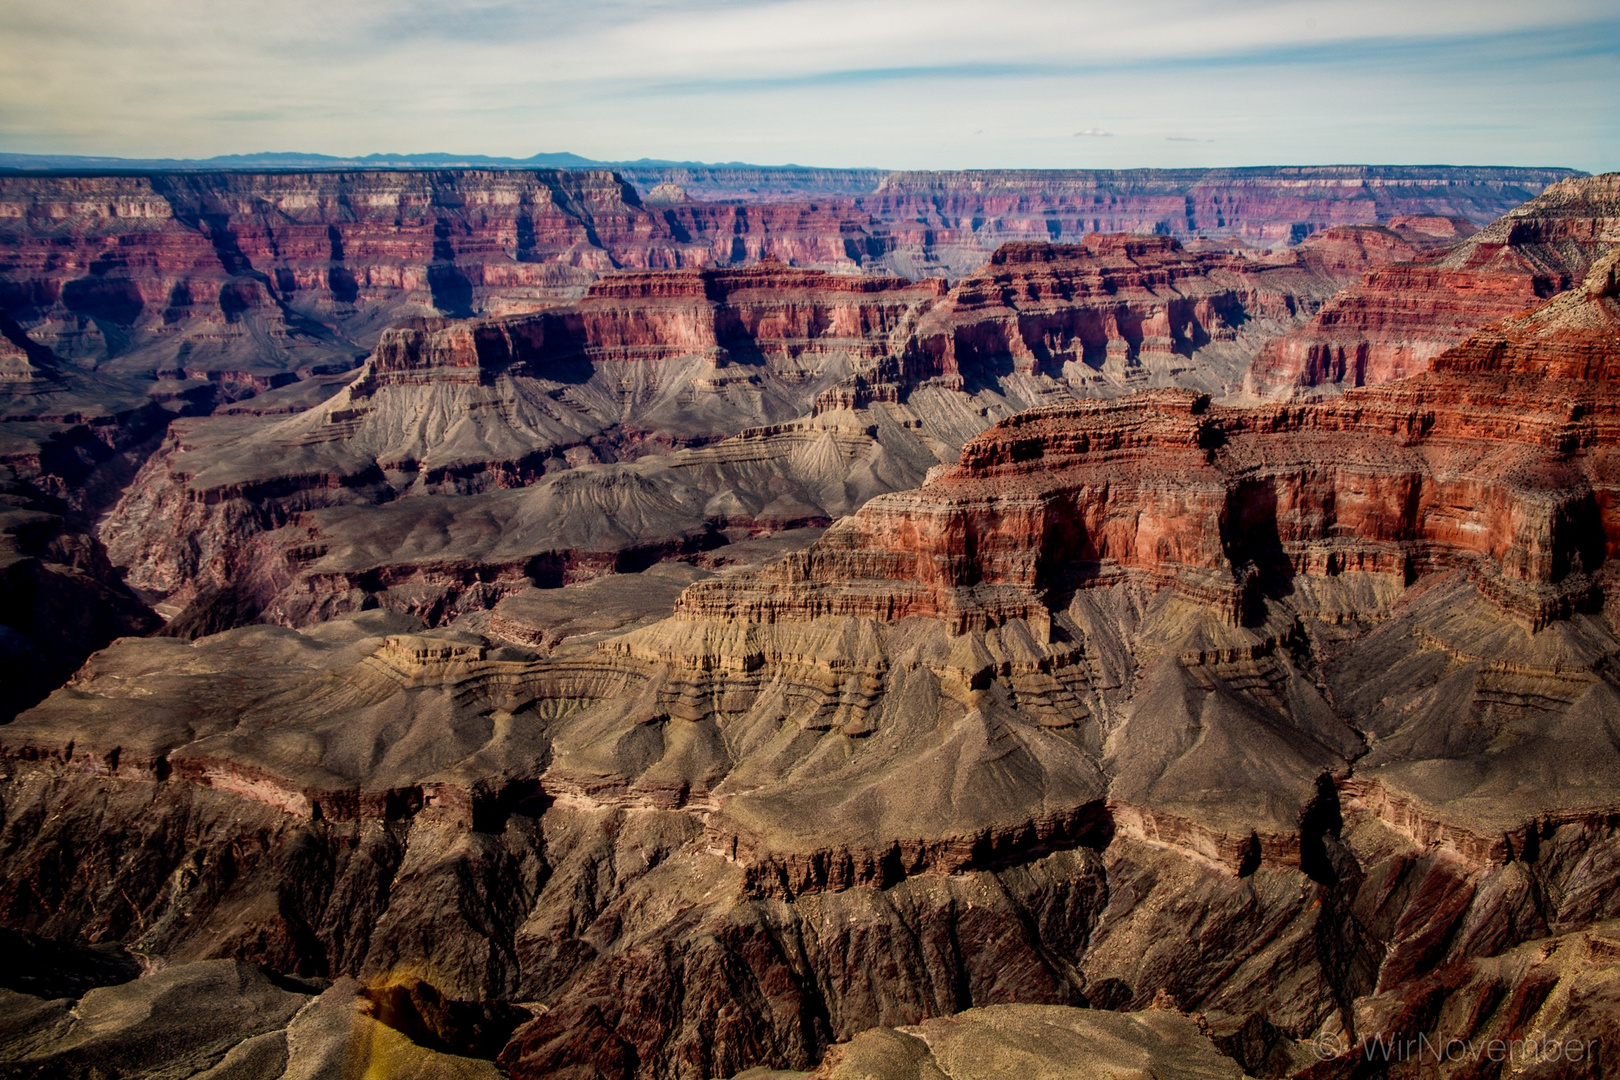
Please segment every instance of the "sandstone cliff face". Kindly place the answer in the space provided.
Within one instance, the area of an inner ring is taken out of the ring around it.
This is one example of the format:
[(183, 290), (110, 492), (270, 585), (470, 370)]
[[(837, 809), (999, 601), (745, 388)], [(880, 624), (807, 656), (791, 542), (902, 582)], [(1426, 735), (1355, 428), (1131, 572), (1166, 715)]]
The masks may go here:
[[(603, 277), (579, 302), (531, 315), (470, 321), (420, 320), (386, 332), (358, 378), (324, 404), (293, 417), (180, 422), (103, 526), (104, 541), (135, 584), (193, 612), (175, 627), (216, 630), (266, 613), (297, 626), (396, 588), (404, 610), (436, 619), (488, 604), (529, 581), (572, 580), (617, 563), (624, 551), (680, 553), (718, 541), (717, 531), (830, 522), (877, 493), (913, 485), (995, 416), (1053, 397), (1089, 396), (1166, 383), (1229, 389), (1255, 340), (1315, 306), (1358, 269), (1407, 246), (1393, 232), (1355, 229), (1325, 233), (1285, 255), (1265, 259), (1187, 252), (1174, 239), (1094, 237), (1081, 245), (1015, 245), (956, 287), (789, 268), (772, 259), (745, 269), (630, 272)], [(410, 509), (394, 499), (439, 495), (477, 498)], [(382, 535), (413, 538), (391, 554), (364, 531)]]
[[(501, 1057), (515, 1076), (718, 1076), (756, 1065), (811, 1068), (829, 1044), (986, 1005), (1046, 1003), (1120, 1009), (1172, 1002), (1255, 1075), (1283, 1075), (1363, 1033), (1451, 1032), (1433, 1003), (1495, 1000), (1467, 1012), (1468, 1032), (1572, 1030), (1601, 1016), (1585, 937), (1616, 916), (1613, 823), (1584, 800), (1612, 796), (1613, 751), (1588, 742), (1590, 786), (1561, 811), (1482, 789), (1462, 817), (1381, 764), (1382, 799), (1348, 765), (1360, 738), (1327, 707), (1311, 654), (1360, 620), (1393, 628), (1369, 656), (1336, 660), (1326, 686), (1375, 696), (1415, 732), (1433, 728), (1435, 701), (1411, 661), (1389, 663), (1389, 642), (1485, 697), (1507, 731), (1559, 674), (1537, 672), (1522, 643), (1460, 638), (1458, 595), (1410, 612), (1347, 578), (1339, 593), (1324, 585), (1274, 604), (1272, 637), (1208, 621), (1174, 594), (1092, 589), (1057, 618), (1069, 640), (1042, 644), (1026, 624), (955, 636), (923, 621), (748, 625), (658, 623), (602, 640), (588, 627), (546, 656), (464, 632), (423, 632), (402, 617), (371, 613), (300, 632), (258, 626), (198, 641), (128, 640), (97, 656), (74, 684), (3, 730), (5, 920), (57, 937), (126, 940), (175, 964), (226, 956), (313, 978), (354, 975), (376, 1000), (392, 985), (484, 1027), (440, 1023), (441, 1037), (471, 1041), (516, 1000), (548, 1007), (511, 1033)], [(1532, 830), (1492, 849), (1478, 809), (1532, 813)], [(1368, 738), (1419, 777), (1432, 746), (1377, 734)], [(1590, 703), (1552, 713), (1571, 735), (1590, 728)], [(1547, 934), (1569, 936), (1556, 968), (1544, 963)], [(1522, 658), (1512, 686), (1493, 665), (1501, 654)], [(1502, 627), (1479, 598), (1472, 632)], [(1335, 601), (1357, 600), (1351, 624), (1333, 621)], [(1447, 720), (1457, 734), (1479, 728), (1479, 714)], [(1593, 625), (1598, 656), (1620, 645)]]
[[(300, 624), (324, 611), (329, 594), (356, 597), (412, 579), (424, 586), (471, 588), (465, 602), (483, 606), (512, 588), (610, 569), (620, 561), (723, 542), (716, 530), (826, 522), (878, 491), (915, 482), (939, 459), (902, 421), (836, 417), (792, 427), (818, 394), (883, 352), (942, 291), (938, 284), (832, 275), (768, 262), (752, 269), (609, 277), (578, 304), (537, 315), (498, 320), (418, 322), (387, 332), (359, 377), (325, 404), (294, 417), (179, 423), (102, 528), (115, 560), (132, 568), (132, 582), (185, 606), (204, 593), (204, 607), (232, 608), (213, 629), (265, 609), (293, 578), (304, 577), (311, 595), (280, 606), (284, 617)], [(387, 510), (395, 498), (438, 495), (481, 496), (467, 503), (437, 500), (420, 509)], [(318, 510), (367, 505), (377, 516), (319, 517)], [(398, 528), (418, 538), (392, 550), (375, 539)], [(877, 459), (880, 427), (898, 443)], [(935, 429), (951, 433), (955, 421), (944, 417)], [(282, 530), (253, 548), (255, 535)]]
[(1608, 464), (1620, 399), (1611, 380), (1620, 316), (1612, 291), (1612, 255), (1585, 284), (1528, 315), (1492, 327), (1436, 361), (1434, 373), (1321, 404), (1229, 410), (1187, 391), (1161, 391), (1121, 401), (1054, 406), (1005, 420), (965, 446), (960, 463), (922, 490), (879, 498), (778, 571), (756, 600), (745, 585), (702, 587), (683, 600), (683, 610), (754, 618), (811, 617), (827, 612), (887, 618), (916, 614), (948, 618), (958, 629), (1038, 616), (1045, 597), (1112, 574), (1136, 575), (1220, 606), (1232, 623), (1242, 622), (1258, 574), (1383, 573), (1409, 580), (1434, 568), (1459, 566), (1532, 629), (1586, 602), (1620, 537)]
[[(624, 174), (644, 189), (671, 182), (697, 200), (743, 204), (737, 208), (712, 208), (684, 199), (669, 208), (693, 236), (714, 235), (717, 256), (768, 250), (800, 262), (812, 256), (885, 267), (905, 275), (967, 273), (1005, 242), (1075, 241), (1089, 233), (1130, 233), (1212, 238), (1277, 248), (1339, 226), (1427, 219), (1426, 240), (1456, 230), (1440, 223), (1458, 218), (1484, 225), (1568, 174), (1558, 170), (1448, 169), (1442, 173), (1386, 168), (1326, 167), (1297, 169), (1208, 170), (903, 172), (883, 174), (866, 171), (791, 173), (679, 169), (626, 170)], [(771, 205), (785, 194), (811, 198), (810, 207)]]
[(602, 271), (616, 266), (678, 266), (702, 256), (673, 237), (663, 220), (641, 208), (634, 190), (608, 173), (466, 171), (438, 173), (203, 174), (171, 176), (9, 178), (0, 189), (7, 263), (4, 306), (36, 342), (71, 360), (131, 367), (279, 372), (363, 354), (381, 325), (405, 315), (535, 308), (581, 287)]
[(701, 196), (642, 205), (634, 188), (614, 174), (588, 171), (423, 171), (115, 176), (18, 176), (0, 181), (0, 308), (36, 346), (77, 364), (174, 373), (246, 372), (265, 377), (353, 362), (388, 322), (415, 315), (501, 315), (575, 297), (608, 269), (740, 264), (768, 256), (803, 265), (881, 268), (911, 276), (968, 272), (1005, 240), (1074, 240), (1089, 232), (1134, 231), (1241, 238), (1276, 246), (1337, 225), (1374, 223), (1405, 214), (1459, 214), (1483, 224), (1565, 174), (1557, 170), (1389, 170), (1351, 169), (1109, 174), (850, 174), (809, 170), (773, 175), (630, 173), (647, 187), (674, 179)]
[(1494, 170), (1455, 170), (1442, 179), (1413, 170), (1354, 166), (1277, 169), (1146, 170), (1141, 171), (893, 173), (861, 204), (882, 219), (920, 223), (931, 229), (935, 258), (952, 258), (951, 246), (987, 253), (998, 243), (1015, 240), (1072, 239), (1091, 232), (1124, 232), (1235, 239), (1263, 247), (1278, 247), (1337, 226), (1378, 224), (1407, 215), (1459, 216), (1483, 225), (1566, 176), (1555, 170), (1512, 177)]
[[(1184, 390), (1031, 411), (1003, 422), (968, 444), (958, 465), (916, 492), (879, 497), (807, 549), (763, 571), (696, 583), (677, 602), (678, 617), (765, 626), (838, 618), (943, 620), (953, 633), (982, 634), (1013, 626), (1057, 656), (1069, 641), (1096, 639), (1095, 611), (1116, 608), (1118, 590), (1147, 586), (1161, 615), (1167, 595), (1188, 606), (1171, 641), (1139, 628), (1125, 652), (1144, 665), (1165, 646), (1194, 668), (1232, 666), (1268, 703), (1329, 752), (1272, 786), (1259, 775), (1245, 777), (1244, 791), (1286, 790), (1321, 769), (1336, 773), (1361, 752), (1336, 741), (1333, 708), (1380, 686), (1387, 704), (1426, 662), (1479, 663), (1480, 690), (1424, 705), (1430, 723), (1461, 732), (1495, 692), (1510, 713), (1538, 695), (1569, 716), (1569, 739), (1615, 693), (1605, 674), (1611, 633), (1587, 614), (1602, 606), (1616, 532), (1609, 461), (1616, 436), (1614, 357), (1620, 354), (1620, 306), (1615, 299), (1611, 255), (1594, 268), (1586, 283), (1528, 315), (1494, 326), (1440, 359), (1431, 374), (1320, 405), (1226, 410)], [(1454, 813), (1447, 825), (1414, 825), (1429, 807), (1481, 797), (1459, 774), (1449, 795), (1444, 767), (1393, 767), (1417, 792), (1391, 796), (1379, 772), (1384, 757), (1413, 751), (1375, 748), (1365, 773), (1370, 802), (1432, 840), (1444, 836), (1478, 859), (1524, 849), (1526, 805), (1565, 814), (1586, 799), (1605, 814), (1609, 799), (1568, 765), (1557, 795), (1516, 796), (1517, 823), (1482, 809)], [(1174, 730), (1147, 733), (1189, 706), (1179, 697), (1196, 686), (1168, 669), (1139, 686), (1116, 751), (1114, 793), (1151, 794), (1166, 779), (1164, 760), (1142, 747), (1178, 745)], [(1404, 630), (1372, 633), (1329, 666), (1324, 698), (1300, 689), (1299, 622), (1386, 619), (1399, 609)], [(1403, 712), (1388, 717), (1369, 701), (1350, 710), (1363, 733), (1422, 741)], [(1335, 688), (1333, 671), (1397, 673)], [(1426, 643), (1398, 661), (1387, 651), (1405, 632)], [(1041, 669), (1056, 678), (1075, 661), (1054, 659)], [(1105, 696), (1086, 706), (1096, 715), (1111, 712)], [(1487, 821), (1505, 838), (1493, 841), (1477, 827)], [(1180, 819), (1212, 821), (1207, 810)]]
[[(55, 939), (126, 943), (170, 966), (79, 1005), (23, 1000), (41, 1071), (141, 1039), (109, 1024), (84, 1056), (71, 1057), (84, 1010), (150, 1001), (158, 1024), (203, 985), (226, 1013), (242, 998), (267, 1003), (248, 1050), (207, 1039), (174, 1044), (207, 1065), (328, 1046), (311, 1029), (409, 1036), (445, 1057), (494, 1053), (513, 1077), (711, 1078), (758, 1066), (914, 1076), (1015, 1052), (1031, 1031), (1145, 1067), (1266, 1076), (1422, 1075), (1372, 1061), (1364, 1038), (1582, 1038), (1613, 1055), (1613, 929), (1620, 916), (1619, 637), (1610, 592), (1620, 315), (1613, 255), (1598, 259), (1578, 288), (1475, 334), (1421, 376), (1324, 402), (1237, 409), (1185, 388), (1027, 410), (974, 436), (993, 410), (1057, 385), (1031, 341), (1085, 361), (1084, 327), (1108, 314), (1127, 355), (1234, 326), (1213, 296), (1293, 296), (1266, 278), (1400, 252), (1402, 232), (1364, 229), (1254, 267), (1152, 241), (1018, 249), (945, 299), (781, 270), (625, 276), (542, 318), (418, 324), (393, 333), (341, 399), (307, 414), (186, 424), (113, 520), (162, 550), (245, 586), (205, 613), (272, 622), (183, 640), (128, 637), (95, 654), (69, 684), (0, 730), (0, 922)], [(605, 378), (695, 387), (670, 375), (689, 361), (714, 374), (747, 367), (767, 389), (803, 372), (823, 411), (701, 446), (557, 471), (514, 490), (490, 480), (521, 417)], [(746, 542), (717, 530), (585, 582), (561, 554), (617, 553), (676, 522), (800, 520), (854, 512), (827, 530)], [(907, 372), (907, 344), (962, 326), (1006, 335), (995, 361)], [(825, 395), (884, 368), (894, 396), (853, 406)], [(237, 962), (334, 984), (321, 1008)], [(376, 437), (355, 468), (329, 451)]]
[(1129, 388), (1199, 379), (1190, 358), (1210, 343), (1234, 343), (1244, 326), (1283, 326), (1320, 305), (1345, 281), (1364, 269), (1412, 250), (1391, 232), (1345, 228), (1311, 241), (1287, 256), (1259, 260), (1232, 255), (1189, 252), (1172, 238), (1092, 234), (1076, 245), (1007, 244), (985, 266), (967, 276), (921, 322), (901, 359), (918, 374), (954, 376), (974, 384), (986, 383), (1009, 371), (1060, 378), (1082, 392), (1097, 387)]
[(1561, 182), (1451, 249), (1370, 272), (1363, 281), (1326, 305), (1307, 325), (1266, 346), (1247, 379), (1250, 390), (1263, 395), (1284, 396), (1315, 387), (1362, 386), (1420, 373), (1435, 357), (1483, 325), (1514, 314), (1580, 282), (1594, 259), (1620, 238), (1620, 184), (1613, 175)]
[[(1618, 917), (1614, 715), (1620, 638), (1576, 583), (1604, 574), (1603, 459), (1615, 436), (1608, 368), (1620, 315), (1606, 262), (1583, 289), (1480, 336), (1420, 379), (1292, 409), (1225, 410), (1184, 392), (1032, 412), (969, 443), (960, 464), (911, 496), (878, 499), (800, 556), (695, 581), (667, 619), (668, 587), (601, 591), (505, 601), (482, 628), (426, 632), (404, 616), (373, 612), (298, 631), (254, 626), (197, 641), (127, 640), (98, 655), (68, 687), (0, 732), (6, 763), (6, 920), (50, 935), (124, 939), (176, 960), (231, 955), (283, 970), (385, 986), (410, 974), (417, 998), (488, 1011), (491, 1001), (542, 1001), (548, 1010), (511, 1031), (501, 1058), (516, 1076), (715, 1076), (759, 1064), (803, 1069), (860, 1032), (1007, 1002), (1133, 1008), (1173, 1001), (1255, 1076), (1356, 1069), (1363, 1037), (1593, 1031), (1601, 1041), (1603, 921)], [(57, 871), (73, 841), (78, 873)]]

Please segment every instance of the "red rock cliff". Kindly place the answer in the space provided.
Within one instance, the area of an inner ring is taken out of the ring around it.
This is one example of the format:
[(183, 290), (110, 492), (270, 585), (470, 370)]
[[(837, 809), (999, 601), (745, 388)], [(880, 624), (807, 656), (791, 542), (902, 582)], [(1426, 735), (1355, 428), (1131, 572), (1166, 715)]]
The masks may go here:
[(958, 629), (993, 625), (1013, 616), (1041, 621), (1049, 598), (1096, 581), (1138, 575), (1215, 605), (1240, 622), (1251, 590), (1278, 576), (1360, 570), (1412, 577), (1440, 567), (1465, 567), (1484, 591), (1514, 616), (1535, 627), (1592, 599), (1594, 582), (1620, 548), (1620, 382), (1620, 316), (1611, 257), (1588, 281), (1530, 314), (1495, 325), (1441, 358), (1426, 375), (1311, 405), (1232, 409), (1187, 391), (1158, 391), (1109, 403), (1081, 402), (1032, 411), (1006, 420), (967, 444), (959, 463), (923, 489), (877, 498), (810, 548), (756, 578), (699, 583), (680, 602), (685, 613), (772, 621), (836, 613), (892, 619), (916, 614), (946, 618)]
[[(310, 321), (364, 339), (378, 320), (402, 314), (533, 308), (580, 289), (601, 272), (617, 267), (673, 267), (709, 261), (703, 247), (678, 240), (662, 217), (643, 209), (633, 188), (607, 172), (469, 171), (162, 175), (106, 177), (13, 177), (0, 181), (0, 242), (6, 254), (4, 304), (37, 340), (67, 358), (92, 358), (190, 343), (184, 355), (194, 364), (276, 363), (278, 352), (323, 343)], [(266, 329), (272, 344), (232, 355), (256, 323)]]
[(1620, 174), (1561, 182), (1452, 249), (1370, 271), (1364, 280), (1324, 307), (1308, 325), (1269, 345), (1256, 361), (1248, 380), (1250, 390), (1266, 396), (1285, 396), (1310, 387), (1371, 385), (1423, 371), (1433, 358), (1480, 327), (1534, 305), (1581, 280), (1597, 252), (1620, 239)]
[(382, 325), (411, 315), (505, 314), (579, 296), (593, 278), (610, 269), (739, 264), (772, 255), (786, 262), (853, 268), (879, 266), (911, 277), (969, 271), (1005, 240), (1075, 239), (1089, 232), (1135, 231), (1290, 243), (1337, 225), (1383, 221), (1401, 214), (1456, 214), (1487, 221), (1564, 174), (1557, 170), (1356, 169), (1320, 169), (926, 174), (792, 173), (672, 170), (711, 200), (642, 204), (633, 186), (601, 171), (475, 170), (302, 173), (208, 173), (0, 178), (0, 307), (40, 346), (70, 360), (147, 371), (287, 371), (363, 355)]
[(583, 300), (536, 314), (477, 320), (417, 319), (384, 332), (355, 394), (362, 396), (377, 385), (417, 382), (430, 370), (436, 379), (485, 380), (518, 364), (518, 372), (544, 378), (558, 377), (558, 367), (582, 360), (592, 364), (656, 360), (673, 356), (707, 355), (716, 362), (791, 361), (807, 354), (843, 353), (857, 361), (873, 361), (892, 349), (891, 337), (911, 326), (919, 312), (946, 294), (944, 283), (936, 279), (915, 283), (900, 278), (859, 276), (793, 268), (770, 258), (750, 268), (628, 272), (610, 275), (593, 284)]
[[(928, 378), (980, 385), (1010, 372), (1064, 379), (1077, 388), (1141, 387), (1188, 370), (1193, 352), (1213, 342), (1233, 342), (1243, 326), (1281, 326), (1312, 310), (1367, 267), (1410, 256), (1414, 247), (1391, 231), (1375, 227), (1351, 227), (1326, 231), (1284, 254), (1262, 258), (1186, 249), (1174, 237), (1092, 233), (1075, 244), (1020, 242), (1003, 245), (986, 264), (963, 278), (941, 304), (924, 314), (897, 357), (897, 371), (873, 373), (862, 386), (842, 387), (820, 404), (824, 407), (897, 395), (902, 387)], [(895, 385), (876, 385), (886, 377)]]

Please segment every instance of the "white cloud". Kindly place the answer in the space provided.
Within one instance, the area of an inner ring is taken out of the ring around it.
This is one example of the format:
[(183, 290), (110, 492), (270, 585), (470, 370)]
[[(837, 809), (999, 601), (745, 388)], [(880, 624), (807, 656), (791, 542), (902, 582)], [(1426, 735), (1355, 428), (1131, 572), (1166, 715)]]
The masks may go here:
[[(1128, 5), (1098, 0), (385, 0), (0, 0), (0, 150), (195, 156), (272, 149), (351, 153), (437, 150), (512, 154), (561, 149), (603, 158), (653, 156), (925, 167), (1228, 164), (1291, 161), (1492, 161), (1620, 167), (1617, 19), (1610, 0), (1429, 0), (1146, 0)], [(1190, 130), (1217, 141), (1218, 151), (1174, 140)], [(1092, 125), (1066, 139), (1077, 111)]]

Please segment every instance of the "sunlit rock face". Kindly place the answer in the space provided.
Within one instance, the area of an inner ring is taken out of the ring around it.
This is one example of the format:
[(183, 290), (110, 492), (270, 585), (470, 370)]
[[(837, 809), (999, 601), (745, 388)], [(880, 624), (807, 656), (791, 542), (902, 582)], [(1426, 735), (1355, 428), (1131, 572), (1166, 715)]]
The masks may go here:
[(799, 269), (769, 258), (747, 268), (622, 272), (601, 278), (580, 301), (528, 315), (468, 320), (415, 319), (385, 331), (359, 374), (325, 402), (300, 414), (179, 420), (101, 527), (104, 541), (133, 584), (188, 612), (173, 627), (201, 633), (263, 616), (294, 626), (360, 607), (370, 595), (437, 622), (489, 604), (531, 581), (572, 581), (632, 559), (682, 555), (717, 540), (716, 531), (825, 525), (877, 494), (914, 485), (996, 417), (1044, 400), (1110, 395), (1156, 384), (1230, 388), (1259, 343), (1314, 310), (1360, 270), (1411, 248), (1389, 229), (1333, 229), (1283, 254), (1262, 258), (1189, 251), (1170, 238), (1089, 237), (1082, 245), (1011, 245), (959, 285)]
[[(1430, 373), (1314, 405), (1235, 408), (1218, 406), (1194, 392), (1167, 390), (1108, 402), (1067, 404), (1019, 414), (984, 432), (965, 447), (960, 462), (919, 490), (878, 498), (780, 571), (783, 582), (803, 583), (810, 616), (825, 610), (864, 614), (859, 597), (878, 596), (891, 614), (950, 615), (959, 629), (1032, 616), (1052, 591), (1111, 574), (1139, 577), (1221, 605), (1236, 623), (1268, 574), (1381, 573), (1410, 581), (1434, 568), (1464, 567), (1482, 589), (1533, 630), (1587, 602), (1620, 536), (1608, 466), (1616, 436), (1616, 317), (1610, 257), (1596, 266), (1587, 282), (1528, 314), (1489, 327), (1436, 360)], [(682, 601), (691, 610), (728, 610), (717, 585)], [(792, 613), (794, 592), (773, 588), (770, 603)], [(859, 584), (892, 580), (894, 589)]]
[(1484, 325), (1528, 309), (1581, 282), (1593, 261), (1620, 239), (1620, 183), (1611, 175), (1563, 181), (1455, 246), (1410, 261), (1369, 271), (1364, 280), (1331, 301), (1306, 325), (1267, 345), (1248, 376), (1250, 389), (1271, 396), (1301, 395), (1313, 389), (1364, 386), (1419, 373), (1436, 357)]
[(647, 203), (621, 174), (586, 170), (421, 170), (0, 177), (0, 309), (34, 345), (74, 365), (199, 377), (272, 380), (355, 361), (389, 323), (412, 316), (508, 315), (579, 297), (592, 280), (613, 270), (738, 265), (769, 257), (802, 266), (876, 270), (910, 277), (964, 274), (1008, 240), (1076, 241), (1091, 232), (1159, 232), (1189, 239), (1200, 235), (1277, 248), (1338, 225), (1389, 223), (1405, 215), (1458, 215), (1483, 225), (1567, 173), (1559, 170), (1385, 170), (1352, 167), (1335, 170), (1209, 170), (1120, 173), (882, 173), (813, 171), (677, 177), (699, 198), (670, 198), (663, 174), (629, 172), (653, 198)]
[[(154, 1069), (231, 1076), (385, 1066), (407, 1075), (711, 1078), (762, 1068), (828, 1077), (1112, 1073), (1200, 1077), (1361, 1075), (1364, 1037), (1579, 1040), (1618, 1053), (1612, 969), (1620, 948), (1620, 675), (1612, 580), (1620, 409), (1620, 310), (1614, 252), (1597, 244), (1567, 290), (1467, 334), (1415, 376), (1304, 403), (1234, 404), (1250, 333), (1316, 312), (1338, 280), (1419, 257), (1429, 241), (1395, 225), (1324, 231), (1282, 255), (1252, 258), (1146, 236), (1012, 246), (951, 288), (767, 265), (606, 276), (576, 301), (521, 316), (411, 322), (388, 331), (355, 378), (311, 410), (179, 420), (99, 531), (144, 595), (176, 598), (167, 636), (122, 636), (0, 731), (0, 914), (16, 956), (0, 1014), (35, 1074), (97, 1068), (137, 1047)], [(14, 529), (65, 576), (89, 533)], [(1449, 244), (1467, 230), (1431, 220), (1418, 230)]]

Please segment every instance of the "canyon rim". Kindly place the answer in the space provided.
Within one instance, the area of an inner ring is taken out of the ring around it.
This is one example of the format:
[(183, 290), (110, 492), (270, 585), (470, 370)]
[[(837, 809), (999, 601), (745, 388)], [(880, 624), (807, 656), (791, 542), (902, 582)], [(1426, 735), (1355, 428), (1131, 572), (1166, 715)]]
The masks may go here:
[[(1617, 23), (1598, 8), (1266, 6), (890, 5), (856, 18), (835, 0), (558, 6), (365, 4), (244, 24), (176, 3), (63, 11), (17, 0), (0, 109), (0, 1078), (20, 1080), (776, 1080), (1588, 1078), (1620, 1070), (1620, 167), (1612, 156)], [(187, 38), (196, 52), (157, 66), (158, 44)], [(377, 153), (426, 138), (446, 153)], [(524, 155), (533, 139), (588, 152)]]

